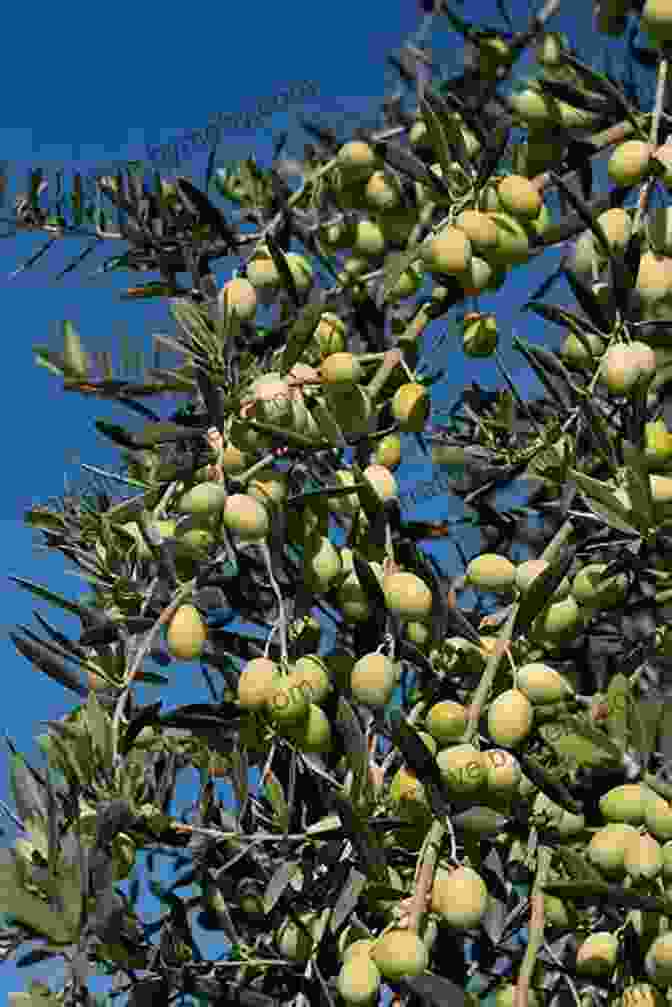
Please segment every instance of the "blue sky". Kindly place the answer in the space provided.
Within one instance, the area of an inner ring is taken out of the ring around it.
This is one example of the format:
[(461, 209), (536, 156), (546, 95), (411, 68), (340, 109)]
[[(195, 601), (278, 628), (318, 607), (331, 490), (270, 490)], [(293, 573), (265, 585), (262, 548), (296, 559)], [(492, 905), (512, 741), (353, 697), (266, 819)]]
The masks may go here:
[[(188, 131), (205, 127), (217, 114), (253, 113), (259, 103), (305, 80), (317, 82), (319, 96), (275, 113), (261, 129), (228, 131), (219, 146), (218, 165), (254, 154), (262, 166), (270, 161), (273, 137), (288, 128), (288, 151), (300, 155), (306, 139), (297, 121), (298, 113), (320, 117), (336, 128), (371, 121), (381, 94), (392, 89), (396, 75), (385, 67), (384, 56), (418, 34), (423, 18), (416, 3), (342, 2), (329, 15), (303, 0), (291, 5), (220, 5), (207, 17), (183, 8), (171, 16), (121, 0), (100, 25), (82, 5), (42, 9), (37, 31), (26, 25), (20, 6), (5, 11), (7, 45), (0, 72), (7, 114), (17, 125), (3, 127), (1, 157), (8, 162), (10, 200), (23, 186), (28, 169), (40, 165), (48, 175), (99, 172), (123, 160), (147, 160), (147, 146), (173, 142)], [(133, 415), (117, 406), (64, 393), (58, 379), (33, 363), (32, 345), (61, 349), (60, 325), (69, 318), (89, 350), (112, 348), (124, 334), (150, 357), (152, 333), (172, 331), (166, 301), (151, 304), (120, 302), (118, 293), (138, 280), (138, 274), (90, 275), (104, 259), (125, 249), (124, 242), (108, 242), (76, 270), (57, 282), (54, 276), (85, 247), (82, 240), (66, 239), (45, 255), (36, 267), (10, 280), (7, 276), (42, 245), (42, 236), (22, 235), (0, 243), (0, 302), (2, 306), (4, 394), (0, 403), (7, 480), (0, 510), (0, 543), (4, 574), (26, 577), (74, 599), (87, 592), (86, 582), (67, 574), (63, 556), (33, 551), (33, 535), (20, 519), (26, 508), (62, 491), (65, 472), (73, 482), (81, 478), (76, 459), (117, 470), (118, 453), (94, 431), (96, 417), (134, 426)], [(43, 763), (34, 743), (40, 720), (59, 718), (73, 707), (73, 698), (20, 657), (6, 633), (21, 624), (39, 632), (33, 610), (76, 639), (80, 622), (38, 601), (5, 578), (1, 644), (5, 683), (4, 732), (38, 767)], [(560, 258), (555, 251), (511, 275), (498, 295), (481, 299), (481, 309), (497, 311), (503, 360), (526, 397), (541, 390), (510, 346), (513, 333), (559, 347), (561, 330), (541, 332), (542, 320), (518, 309)], [(435, 406), (452, 402), (471, 378), (492, 389), (502, 384), (494, 363), (466, 360), (452, 335), (432, 354), (431, 344), (445, 332), (446, 320), (434, 323), (425, 342), (430, 368), (446, 366), (450, 374), (435, 391)], [(548, 27), (565, 30), (585, 58), (597, 59), (604, 47), (619, 48), (593, 34), (589, 4), (572, 2)], [(204, 681), (196, 664), (168, 671), (172, 683), (162, 696), (165, 708), (205, 698)], [(431, 45), (447, 76), (461, 71), (460, 40), (436, 19)], [(0, 996), (23, 989), (30, 977), (47, 978), (60, 987), (52, 965), (17, 970), (12, 962), (0, 967)], [(479, 0), (459, 8), (466, 18), (505, 28), (494, 0)], [(411, 441), (410, 461), (397, 472), (403, 490), (432, 474)], [(442, 495), (412, 509), (412, 517), (461, 516), (461, 506)], [(203, 185), (207, 155), (203, 152), (180, 164), (180, 171)], [(175, 807), (181, 808), (194, 799), (196, 778), (183, 773)], [(433, 550), (450, 572), (461, 572), (456, 551), (447, 542)], [(516, 29), (526, 26), (529, 5), (517, 0), (510, 6)], [(205, 956), (221, 954), (221, 941), (197, 934)], [(142, 890), (140, 914), (153, 918), (157, 905)], [(11, 805), (5, 759), (0, 777), (0, 797)], [(216, 272), (223, 283), (237, 262), (227, 259)], [(478, 549), (474, 534), (462, 540), (468, 556)], [(156, 690), (141, 689), (139, 702), (158, 698)], [(3, 820), (6, 844), (16, 836), (12, 824)], [(565, 289), (557, 287), (553, 299), (570, 303)], [(107, 981), (93, 980), (94, 992), (107, 988)]]

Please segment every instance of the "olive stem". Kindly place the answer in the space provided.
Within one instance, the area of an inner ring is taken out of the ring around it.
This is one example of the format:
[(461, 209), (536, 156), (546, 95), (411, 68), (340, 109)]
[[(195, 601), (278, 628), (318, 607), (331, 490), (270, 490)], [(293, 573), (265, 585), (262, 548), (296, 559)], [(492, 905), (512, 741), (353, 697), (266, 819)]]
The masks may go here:
[(269, 465), (275, 460), (275, 453), (271, 452), (262, 459), (252, 465), (249, 469), (235, 477), (236, 481), (245, 484), (259, 471), (262, 470)]
[[(650, 156), (657, 145), (659, 128), (666, 88), (668, 71), (668, 59), (664, 56), (660, 61), (658, 68), (656, 96), (650, 131), (649, 144), (649, 154)], [(652, 186), (656, 178), (648, 177), (641, 187), (633, 228), (634, 235), (638, 232)]]
[(415, 880), (415, 890), (410, 902), (407, 927), (409, 931), (418, 933), (420, 922), (426, 910), (439, 852), (446, 830), (446, 825), (439, 820), (435, 820), (432, 825), (426, 837), (417, 862)]
[[(478, 732), (478, 724), (483, 707), (486, 703), (502, 658), (505, 651), (504, 647), (496, 646), (490, 654), (485, 668), (469, 708), (468, 723), (462, 739), (463, 743), (469, 743)], [(515, 601), (508, 617), (497, 638), (498, 642), (502, 641), (506, 643), (510, 642), (511, 634), (519, 608), (521, 602)]]
[(514, 1007), (528, 1007), (528, 997), (531, 977), (538, 953), (543, 944), (544, 924), (544, 896), (543, 891), (549, 871), (552, 853), (548, 847), (539, 846), (537, 853), (537, 866), (534, 884), (530, 898), (531, 909), (528, 942), (519, 975), (515, 994)]
[(371, 400), (373, 403), (394, 370), (403, 359), (401, 352), (397, 347), (386, 352), (382, 362), (366, 389)]
[[(477, 732), (479, 719), (493, 684), (501, 659), (507, 648), (497, 645), (490, 654), (484, 671), (469, 708), (469, 717), (466, 729), (462, 739), (464, 743), (469, 743)], [(571, 521), (565, 521), (539, 558), (545, 560), (552, 564), (559, 554), (562, 547), (573, 532), (574, 527)], [(512, 631), (520, 605), (520, 601), (515, 601), (504, 625), (498, 635), (497, 640), (506, 643), (510, 642)]]
[(180, 588), (173, 599), (166, 607), (146, 635), (144, 641), (139, 647), (132, 662), (122, 690), (117, 701), (113, 718), (112, 741), (113, 765), (116, 774), (120, 768), (122, 760), (118, 753), (119, 729), (123, 708), (132, 683), (142, 664), (143, 659), (149, 651), (161, 626), (169, 621), (184, 599), (191, 595), (195, 587), (198, 578), (194, 577)]
[(281, 592), (273, 573), (271, 557), (267, 540), (265, 539), (259, 543), (266, 566), (272, 589), (277, 599), (279, 611), (278, 624), (280, 635), (281, 659), (283, 663), (288, 662), (287, 627), (287, 620)]

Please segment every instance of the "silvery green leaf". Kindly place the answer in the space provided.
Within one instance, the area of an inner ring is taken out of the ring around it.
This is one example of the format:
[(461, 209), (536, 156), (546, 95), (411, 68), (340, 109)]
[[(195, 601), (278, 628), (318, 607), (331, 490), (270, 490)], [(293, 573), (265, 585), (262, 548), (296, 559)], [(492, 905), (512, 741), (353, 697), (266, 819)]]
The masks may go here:
[(467, 832), (475, 833), (481, 836), (495, 835), (505, 827), (508, 821), (507, 817), (486, 806), (475, 806), (450, 818), (455, 829)]
[(343, 888), (334, 906), (330, 924), (331, 933), (336, 933), (342, 924), (350, 915), (355, 908), (367, 883), (367, 876), (353, 867)]
[(271, 912), (292, 879), (301, 869), (301, 865), (299, 861), (288, 861), (280, 864), (271, 878), (266, 888), (263, 899), (264, 911), (267, 914)]

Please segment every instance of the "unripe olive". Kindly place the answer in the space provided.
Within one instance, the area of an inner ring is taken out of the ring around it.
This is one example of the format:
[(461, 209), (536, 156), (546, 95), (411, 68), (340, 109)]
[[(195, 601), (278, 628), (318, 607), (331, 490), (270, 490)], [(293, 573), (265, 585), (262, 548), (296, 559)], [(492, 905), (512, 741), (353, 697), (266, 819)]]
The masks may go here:
[(222, 485), (211, 482), (204, 482), (195, 486), (180, 498), (178, 509), (180, 513), (201, 516), (208, 516), (218, 513), (224, 506), (227, 495), (226, 489)]
[(215, 540), (212, 531), (197, 526), (178, 528), (176, 534), (176, 559), (181, 558), (202, 558), (213, 544)]
[(371, 464), (364, 469), (363, 474), (364, 478), (370, 483), (374, 491), (383, 502), (398, 497), (399, 494), (397, 482), (392, 472), (383, 465)]
[(486, 783), (488, 788), (495, 796), (499, 795), (503, 797), (514, 794), (519, 788), (522, 777), (522, 773), (519, 762), (514, 755), (503, 750), (495, 749), (489, 749), (482, 754), (486, 765)]
[(614, 934), (605, 931), (590, 934), (577, 950), (576, 969), (579, 974), (597, 978), (609, 975), (615, 966), (618, 952), (618, 939)]
[(277, 289), (281, 284), (281, 277), (273, 260), (269, 256), (261, 255), (257, 255), (247, 264), (246, 271), (246, 275), (249, 282), (256, 290), (267, 291), (272, 291)]
[(363, 622), (369, 618), (371, 611), (367, 594), (355, 574), (349, 574), (337, 590), (337, 601), (345, 621), (349, 623)]
[(281, 424), (291, 421), (292, 417), (292, 391), (288, 381), (276, 372), (271, 372), (253, 381), (251, 389), (251, 394), (253, 401), (252, 410), (253, 416), (262, 422)]
[(641, 13), (640, 24), (640, 30), (644, 32), (655, 45), (659, 47), (672, 41), (672, 13), (668, 0), (646, 0)]
[(634, 826), (627, 823), (617, 823), (611, 822), (593, 834), (587, 848), (587, 853), (589, 861), (596, 866), (606, 875), (619, 877), (623, 875), (625, 870), (624, 865), (625, 851), (628, 840), (632, 835), (636, 835), (637, 831)]
[(595, 238), (592, 232), (588, 230), (581, 233), (574, 243), (573, 254), (569, 264), (572, 271), (577, 274), (581, 275), (592, 276), (593, 272), (593, 260), (599, 262), (603, 255), (602, 250), (597, 248)]
[(339, 552), (327, 536), (322, 535), (311, 537), (304, 549), (304, 572), (307, 584), (314, 590), (321, 593), (328, 591), (333, 582), (339, 578), (342, 568)]
[(661, 475), (653, 474), (649, 476), (652, 500), (662, 513), (667, 514), (668, 506), (672, 500), (672, 478)]
[(379, 440), (371, 457), (371, 463), (381, 465), (391, 470), (397, 469), (401, 461), (401, 440), (398, 434), (391, 433), (387, 435)]
[(610, 157), (607, 168), (610, 179), (616, 186), (628, 186), (638, 184), (646, 178), (649, 172), (650, 154), (651, 149), (648, 143), (637, 140), (627, 140), (616, 147)]
[(471, 244), (465, 232), (459, 228), (451, 226), (446, 226), (438, 234), (431, 238), (426, 239), (420, 248), (421, 259), (430, 273), (444, 273), (450, 275), (458, 275), (465, 272), (469, 264), (472, 254)]
[[(517, 986), (513, 984), (507, 984), (498, 989), (495, 998), (495, 1007), (516, 1007), (516, 1002)], [(534, 990), (529, 989), (527, 995), (527, 1001), (528, 1007), (540, 1007), (540, 1002), (538, 997)]]
[(613, 251), (624, 251), (630, 239), (632, 231), (632, 221), (630, 215), (623, 209), (619, 207), (613, 207), (597, 216), (597, 221), (604, 233), (608, 244)]
[(255, 288), (249, 280), (241, 277), (236, 277), (225, 283), (218, 295), (218, 302), (220, 310), (224, 310), (225, 304), (241, 318), (246, 321), (253, 319), (256, 313), (258, 301)]
[(662, 850), (658, 841), (648, 834), (639, 834), (630, 838), (626, 845), (624, 860), (624, 868), (634, 881), (650, 880), (658, 876), (662, 870), (663, 861)]
[(353, 924), (345, 928), (343, 932), (346, 936), (343, 945), (340, 936), (338, 941), (342, 962), (346, 961), (350, 958), (360, 954), (370, 957), (371, 951), (375, 943), (375, 939), (361, 937), (357, 938), (357, 933), (366, 933)]
[(484, 259), (476, 255), (472, 255), (469, 265), (464, 273), (459, 275), (458, 280), (465, 295), (474, 297), (486, 290), (492, 289), (491, 285), (495, 276), (495, 271), (496, 267)]
[(510, 104), (515, 112), (524, 122), (536, 125), (552, 121), (554, 114), (555, 100), (530, 87), (523, 87), (513, 91), (509, 97)]
[(497, 245), (497, 229), (495, 223), (488, 213), (474, 209), (461, 211), (455, 221), (456, 226), (466, 234), (472, 247), (473, 253), (486, 252)]
[(290, 919), (286, 920), (280, 929), (277, 939), (278, 950), (286, 958), (293, 961), (302, 962), (307, 961), (312, 951), (313, 941), (309, 931), (310, 918), (308, 914), (301, 914), (300, 918), (304, 925), (305, 929)]
[(592, 563), (585, 566), (576, 574), (572, 582), (572, 594), (576, 600), (585, 605), (593, 605), (601, 609), (620, 604), (623, 600), (627, 591), (628, 579), (624, 573), (613, 575), (605, 579), (604, 572), (607, 568), (607, 563)]
[(390, 786), (390, 799), (404, 813), (407, 818), (416, 818), (416, 806), (420, 807), (421, 811), (425, 812), (429, 806), (424, 786), (414, 773), (405, 767), (400, 767), (392, 779)]
[(323, 384), (330, 386), (352, 386), (361, 380), (362, 374), (362, 365), (356, 356), (348, 352), (333, 353), (324, 359), (320, 366), (320, 374)]
[(499, 184), (497, 191), (498, 198), (504, 209), (515, 216), (531, 220), (538, 216), (542, 203), (542, 198), (536, 186), (524, 176), (511, 174), (505, 177)]
[(223, 512), (223, 523), (228, 530), (237, 534), (244, 541), (257, 541), (267, 535), (269, 528), (269, 519), (267, 510), (259, 501), (249, 494), (233, 494), (227, 497)]
[(378, 653), (369, 653), (357, 661), (352, 670), (350, 684), (353, 695), (356, 701), (375, 708), (384, 708), (392, 697), (396, 686), (396, 671), (394, 663), (382, 654)]
[(672, 433), (668, 430), (664, 418), (654, 421), (650, 421), (645, 424), (644, 432), (645, 450), (645, 456), (651, 467), (662, 466), (672, 458)]
[(486, 777), (486, 762), (482, 752), (469, 743), (453, 744), (440, 750), (435, 758), (443, 780), (449, 792), (455, 796), (472, 794), (479, 790), (484, 784)]
[(508, 592), (514, 584), (516, 569), (514, 565), (507, 557), (492, 553), (485, 553), (470, 560), (465, 573), (467, 582), (480, 590), (496, 592)]
[(345, 322), (336, 314), (329, 312), (323, 312), (313, 337), (323, 358), (334, 354), (344, 352), (346, 345), (346, 329)]
[(288, 496), (288, 478), (286, 473), (278, 469), (267, 468), (257, 472), (254, 478), (247, 483), (247, 494), (267, 507), (282, 504)]
[(668, 883), (672, 876), (672, 839), (664, 843), (662, 850), (663, 859), (662, 876)]
[[(403, 300), (416, 294), (424, 282), (424, 273), (421, 263), (413, 263), (400, 275), (394, 286), (389, 292), (386, 298), (386, 303), (391, 305), (396, 304)], [(387, 265), (388, 259), (385, 260)]]
[(463, 321), (462, 347), (465, 355), (476, 358), (491, 356), (497, 348), (498, 342), (498, 333), (496, 316), (492, 314), (485, 315), (477, 312), (466, 314)]
[(435, 704), (428, 710), (425, 721), (427, 730), (431, 735), (442, 747), (458, 741), (466, 729), (468, 720), (467, 709), (462, 704), (446, 699)]
[(224, 447), (221, 454), (220, 464), (224, 473), (228, 475), (237, 475), (246, 470), (251, 464), (249, 457), (230, 441)]
[(431, 403), (427, 387), (416, 382), (408, 382), (399, 387), (392, 398), (391, 408), (392, 414), (400, 425), (400, 429), (404, 432), (421, 433), (424, 429), (430, 411)]
[(656, 986), (666, 988), (672, 985), (672, 933), (668, 932), (656, 938), (652, 943), (645, 957), (645, 969), (649, 977)]
[(302, 682), (290, 674), (281, 676), (276, 680), (266, 701), (266, 706), (273, 721), (282, 725), (294, 725), (306, 719), (310, 703), (310, 697), (307, 690), (302, 687)]
[(461, 867), (451, 871), (437, 870), (431, 892), (431, 905), (432, 911), (439, 913), (444, 922), (457, 929), (468, 930), (478, 926), (487, 912), (489, 900), (486, 884), (480, 875), (474, 870), (468, 867)]
[(379, 166), (379, 159), (372, 147), (363, 141), (354, 140), (346, 143), (339, 150), (337, 156), (339, 166), (348, 179), (364, 180), (369, 178)]
[(400, 571), (383, 577), (383, 592), (388, 610), (403, 618), (410, 619), (422, 619), (430, 616), (432, 605), (432, 594), (430, 589), (421, 579), (411, 572)]
[(354, 240), (352, 247), (353, 251), (356, 255), (361, 255), (367, 257), (374, 257), (379, 256), (384, 252), (386, 245), (385, 235), (377, 222), (364, 218), (360, 218), (355, 225)]
[(338, 991), (347, 1004), (360, 1005), (369, 1005), (377, 997), (381, 981), (381, 975), (380, 971), (369, 955), (361, 953), (350, 957), (343, 964), (337, 978), (336, 983)]
[(390, 929), (375, 943), (370, 956), (380, 970), (384, 978), (393, 981), (397, 981), (406, 975), (413, 976), (422, 974), (427, 968), (429, 957), (428, 952), (421, 938), (415, 933), (409, 930)]
[(659, 795), (644, 787), (643, 807), (644, 811), (644, 822), (647, 828), (658, 840), (665, 841), (672, 839), (672, 808), (669, 802)]
[(432, 639), (432, 635), (430, 627), (424, 623), (416, 620), (412, 620), (406, 623), (405, 630), (405, 636), (413, 644), (421, 649), (425, 649), (431, 645)]
[(635, 290), (642, 302), (646, 304), (661, 300), (672, 292), (672, 259), (666, 256), (658, 254), (652, 251), (646, 251), (641, 255), (636, 281)]
[(332, 737), (330, 721), (324, 711), (315, 703), (309, 703), (307, 715), (297, 723), (291, 723), (284, 729), (284, 733), (296, 746), (301, 751), (312, 753), (323, 753), (330, 750)]
[(517, 686), (532, 703), (550, 703), (559, 701), (569, 695), (572, 690), (562, 675), (550, 666), (537, 662), (532, 662), (521, 667), (517, 674)]
[(261, 657), (252, 659), (247, 663), (238, 680), (238, 702), (244, 709), (258, 711), (264, 708), (267, 700), (271, 694), (280, 674), (279, 666), (269, 659)]
[[(329, 506), (332, 511), (336, 513), (348, 516), (353, 516), (360, 510), (360, 502), (357, 493), (353, 493), (348, 495), (332, 496), (329, 497)], [(352, 471), (348, 469), (341, 469), (334, 472), (334, 483), (343, 487), (351, 486), (356, 482), (355, 477)]]
[(494, 743), (509, 748), (515, 747), (527, 738), (531, 731), (533, 720), (533, 706), (523, 693), (516, 689), (510, 689), (500, 694), (490, 705), (488, 713), (488, 734)]
[(389, 170), (376, 170), (368, 179), (365, 189), (366, 202), (373, 210), (384, 211), (398, 208), (401, 204), (401, 187), (396, 177)]
[(589, 332), (585, 334), (589, 349), (588, 351), (583, 343), (575, 333), (569, 332), (563, 342), (560, 351), (562, 357), (577, 366), (593, 364), (595, 356), (600, 356), (605, 351), (605, 343), (597, 333)]
[(647, 983), (636, 983), (626, 987), (623, 991), (619, 1003), (619, 1007), (665, 1007), (666, 999), (661, 991)]
[(321, 706), (331, 690), (330, 677), (325, 659), (317, 654), (305, 654), (294, 663), (293, 674), (302, 684), (309, 696), (311, 702)]
[(583, 624), (583, 618), (582, 611), (574, 598), (571, 594), (561, 601), (547, 605), (535, 619), (530, 631), (531, 639), (536, 642), (552, 642), (575, 636)]
[(537, 62), (543, 66), (548, 67), (557, 67), (562, 66), (564, 56), (568, 50), (568, 41), (566, 33), (552, 32), (544, 32), (535, 46), (535, 57)]
[(369, 260), (364, 255), (350, 255), (343, 261), (343, 272), (337, 275), (338, 282), (343, 286), (354, 286), (354, 280), (370, 270)]
[(608, 822), (628, 823), (634, 825), (641, 825), (644, 820), (644, 800), (646, 792), (645, 788), (639, 783), (625, 784), (611, 789), (600, 798), (599, 806), (603, 816)]
[(207, 628), (197, 608), (190, 604), (183, 604), (178, 607), (169, 624), (166, 634), (166, 642), (169, 653), (174, 657), (181, 660), (192, 660), (201, 656), (207, 637)]

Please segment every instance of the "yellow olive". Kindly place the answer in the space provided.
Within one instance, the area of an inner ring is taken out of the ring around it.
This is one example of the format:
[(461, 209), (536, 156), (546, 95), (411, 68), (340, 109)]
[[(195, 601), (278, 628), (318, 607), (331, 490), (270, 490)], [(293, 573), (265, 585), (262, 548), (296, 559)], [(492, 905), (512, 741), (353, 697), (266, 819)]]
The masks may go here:
[(172, 656), (181, 660), (192, 660), (199, 657), (202, 653), (207, 636), (207, 629), (197, 608), (190, 604), (184, 604), (179, 606), (169, 623), (166, 635), (167, 648)]

